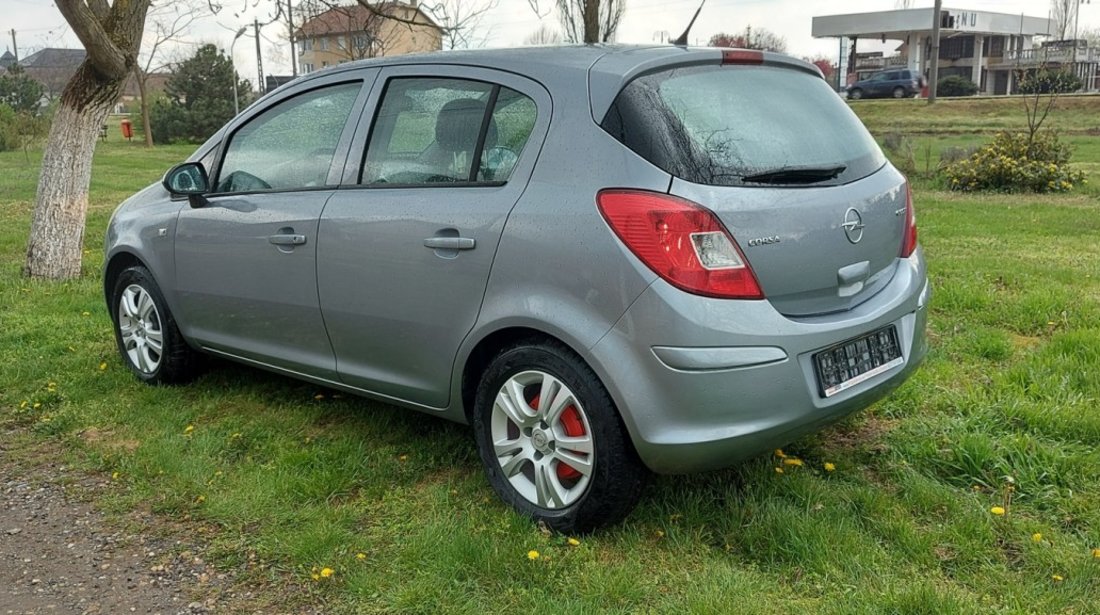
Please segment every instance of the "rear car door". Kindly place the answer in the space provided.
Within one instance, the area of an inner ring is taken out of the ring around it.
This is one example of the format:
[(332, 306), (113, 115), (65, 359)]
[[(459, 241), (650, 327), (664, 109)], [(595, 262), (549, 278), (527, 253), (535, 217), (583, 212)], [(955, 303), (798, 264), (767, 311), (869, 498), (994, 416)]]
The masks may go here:
[(180, 319), (189, 338), (211, 350), (317, 376), (335, 378), (335, 361), (320, 313), (316, 282), (317, 227), (322, 209), (338, 185), (355, 126), (356, 112), (365, 102), (364, 78), (373, 79), (376, 69), (311, 81), (287, 92), (238, 121), (220, 147), (217, 168), (211, 170), (214, 189), (202, 207), (181, 209), (176, 231), (175, 252)]
[(375, 109), (371, 122), (363, 121), (355, 138), (357, 157), (349, 158), (342, 187), (331, 199), (321, 217), (318, 280), (321, 307), (337, 359), (339, 378), (352, 386), (429, 407), (442, 408), (448, 404), (452, 367), (460, 344), (476, 322), (495, 252), (509, 212), (525, 189), (550, 121), (551, 101), (546, 89), (532, 81), (512, 74), (469, 67), (401, 66), (384, 69), (367, 107)]

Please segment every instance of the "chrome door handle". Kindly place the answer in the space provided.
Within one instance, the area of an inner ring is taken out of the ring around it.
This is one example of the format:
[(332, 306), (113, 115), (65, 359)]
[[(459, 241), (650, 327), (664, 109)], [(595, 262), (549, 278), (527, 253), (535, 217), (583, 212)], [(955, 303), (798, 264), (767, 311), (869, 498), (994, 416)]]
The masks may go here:
[(462, 237), (441, 237), (437, 236), (424, 239), (422, 244), (426, 247), (434, 249), (468, 250), (474, 249), (476, 244), (475, 239)]
[(297, 246), (306, 244), (307, 240), (306, 236), (301, 234), (278, 234), (269, 236), (269, 242), (272, 244), (282, 246)]

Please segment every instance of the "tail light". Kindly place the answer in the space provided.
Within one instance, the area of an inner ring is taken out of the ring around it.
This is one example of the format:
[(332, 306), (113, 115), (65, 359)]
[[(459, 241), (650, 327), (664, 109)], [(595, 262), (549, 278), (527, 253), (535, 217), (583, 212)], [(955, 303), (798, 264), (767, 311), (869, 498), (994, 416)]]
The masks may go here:
[(756, 65), (763, 64), (764, 60), (763, 52), (756, 50), (733, 49), (735, 50), (724, 50), (722, 53), (722, 64), (741, 64)]
[(903, 233), (903, 237), (900, 255), (903, 258), (908, 258), (917, 247), (917, 242), (918, 234), (913, 203), (911, 186), (907, 182), (906, 189), (905, 224)]
[(645, 264), (663, 279), (676, 287), (691, 293), (710, 297), (730, 299), (762, 299), (763, 295), (757, 280), (737, 244), (712, 212), (690, 201), (659, 193), (628, 190), (603, 190), (596, 197), (601, 214), (621, 241)]

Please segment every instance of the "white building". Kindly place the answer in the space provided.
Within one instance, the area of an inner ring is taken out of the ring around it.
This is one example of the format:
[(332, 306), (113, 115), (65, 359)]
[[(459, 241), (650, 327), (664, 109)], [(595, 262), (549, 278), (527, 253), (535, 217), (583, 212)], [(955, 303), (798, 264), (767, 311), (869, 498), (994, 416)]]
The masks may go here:
[[(1016, 73), (1043, 67), (1071, 70), (1079, 76), (1088, 90), (1096, 89), (1100, 50), (1087, 48), (1083, 41), (1058, 41), (1036, 46), (1036, 37), (1048, 37), (1056, 29), (1053, 21), (1047, 18), (982, 11), (945, 8), (938, 18), (941, 24), (941, 41), (939, 53), (939, 77), (961, 75), (975, 82), (983, 94), (1005, 94), (1014, 92)], [(909, 68), (927, 75), (930, 67), (932, 31), (935, 17), (933, 7), (854, 14), (819, 16), (812, 19), (812, 35), (817, 38), (837, 37), (851, 40), (846, 61), (849, 83), (884, 68)], [(857, 50), (860, 41), (900, 41), (896, 56), (885, 56), (881, 52), (861, 53)]]

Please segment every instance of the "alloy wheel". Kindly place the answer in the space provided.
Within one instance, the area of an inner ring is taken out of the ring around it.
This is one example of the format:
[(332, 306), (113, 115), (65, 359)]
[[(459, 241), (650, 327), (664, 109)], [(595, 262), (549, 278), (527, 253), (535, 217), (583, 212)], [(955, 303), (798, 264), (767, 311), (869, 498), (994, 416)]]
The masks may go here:
[(131, 363), (140, 371), (146, 374), (153, 374), (160, 365), (163, 353), (163, 333), (161, 319), (152, 296), (141, 285), (131, 284), (124, 289), (120, 296), (118, 310), (118, 325), (124, 350)]
[(577, 502), (584, 494), (589, 485), (596, 460), (591, 427), (583, 406), (572, 391), (559, 379), (544, 371), (530, 370), (515, 374), (506, 380), (494, 400), (490, 425), (494, 454), (504, 476), (521, 496), (533, 504), (548, 509), (564, 509)]

